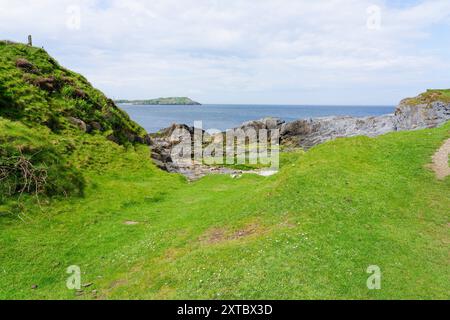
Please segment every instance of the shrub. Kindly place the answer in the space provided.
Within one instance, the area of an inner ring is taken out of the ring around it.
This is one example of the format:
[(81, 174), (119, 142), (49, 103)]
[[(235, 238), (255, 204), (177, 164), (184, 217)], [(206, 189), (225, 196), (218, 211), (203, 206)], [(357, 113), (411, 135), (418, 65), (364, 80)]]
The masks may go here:
[(0, 118), (0, 202), (3, 202), (6, 198), (27, 194), (36, 196), (43, 195), (53, 196), (54, 195), (83, 195), (85, 181), (81, 173), (66, 162), (64, 155), (68, 150), (65, 146), (50, 141), (46, 136), (46, 132), (39, 130), (32, 131), (24, 126), (20, 124), (7, 121)]

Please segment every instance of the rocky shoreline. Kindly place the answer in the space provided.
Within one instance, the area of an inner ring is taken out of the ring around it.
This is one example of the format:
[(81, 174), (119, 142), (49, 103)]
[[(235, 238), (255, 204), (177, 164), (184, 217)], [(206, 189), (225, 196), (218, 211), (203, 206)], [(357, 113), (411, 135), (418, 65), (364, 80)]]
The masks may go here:
[[(395, 113), (381, 116), (365, 117), (336, 116), (306, 119), (301, 119), (288, 123), (276, 118), (267, 118), (259, 120), (246, 122), (236, 129), (248, 130), (253, 129), (257, 131), (261, 129), (273, 130), (278, 129), (280, 133), (280, 144), (288, 147), (308, 149), (316, 145), (338, 138), (361, 136), (374, 137), (391, 132), (413, 130), (437, 127), (450, 120), (450, 103), (438, 101), (422, 104), (413, 105), (404, 99), (396, 109)], [(228, 168), (212, 167), (192, 161), (177, 161), (172, 159), (171, 152), (173, 146), (180, 143), (180, 139), (173, 139), (173, 131), (181, 129), (186, 130), (193, 136), (195, 128), (182, 124), (175, 124), (155, 134), (151, 134), (152, 158), (159, 168), (171, 172), (176, 172), (187, 176), (191, 181), (209, 174), (226, 174), (239, 175), (245, 172)]]

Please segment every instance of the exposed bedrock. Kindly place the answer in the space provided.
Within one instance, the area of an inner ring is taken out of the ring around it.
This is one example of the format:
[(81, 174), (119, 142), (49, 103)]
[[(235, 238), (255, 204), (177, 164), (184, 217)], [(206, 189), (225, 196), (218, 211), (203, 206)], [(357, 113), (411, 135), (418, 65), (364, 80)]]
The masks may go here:
[(394, 114), (379, 116), (366, 117), (336, 116), (306, 119), (302, 119), (287, 123), (275, 118), (270, 118), (254, 121), (247, 122), (240, 127), (244, 130), (250, 128), (257, 129), (272, 129), (276, 128), (280, 130), (281, 143), (285, 145), (308, 148), (321, 143), (341, 137), (364, 136), (373, 137), (395, 131), (400, 131), (413, 130), (436, 127), (450, 120), (450, 103), (445, 103), (437, 101), (429, 104), (411, 105), (401, 103), (397, 108)]
[[(281, 144), (291, 147), (298, 147), (306, 149), (333, 139), (345, 137), (362, 136), (373, 137), (395, 131), (402, 131), (436, 127), (450, 120), (450, 103), (436, 101), (428, 104), (411, 105), (401, 101), (394, 114), (379, 116), (366, 117), (336, 116), (306, 119), (302, 119), (287, 123), (277, 118), (268, 118), (247, 122), (236, 128), (244, 131), (265, 129), (270, 130), (279, 129)], [(162, 130), (158, 133), (152, 135), (151, 143), (153, 151), (152, 158), (159, 167), (170, 172), (179, 172), (191, 177), (199, 177), (209, 173), (230, 173), (230, 169), (226, 169), (222, 172), (216, 168), (212, 169), (200, 163), (174, 161), (171, 156), (172, 147), (180, 143), (181, 137), (173, 132), (183, 130), (192, 136), (194, 135), (194, 128), (186, 125), (175, 124), (170, 127)], [(202, 131), (207, 140), (212, 138)]]
[(402, 102), (397, 108), (394, 116), (395, 118), (395, 128), (397, 131), (406, 130), (410, 130), (436, 127), (450, 120), (450, 103), (446, 103), (437, 101), (427, 104), (409, 105)]

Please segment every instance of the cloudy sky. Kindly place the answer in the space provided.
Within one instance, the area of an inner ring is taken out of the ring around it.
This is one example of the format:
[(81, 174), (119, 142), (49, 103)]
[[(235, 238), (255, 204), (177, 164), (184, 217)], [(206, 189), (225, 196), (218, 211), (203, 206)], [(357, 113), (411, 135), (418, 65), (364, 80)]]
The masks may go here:
[(35, 46), (42, 46), (65, 66), (83, 74), (97, 87), (113, 98), (139, 99), (166, 96), (188, 96), (205, 103), (323, 104), (394, 105), (403, 97), (412, 96), (428, 88), (450, 88), (450, 0), (317, 0), (84, 0), (0, 0), (0, 38), (24, 42), (28, 34), (32, 34)]

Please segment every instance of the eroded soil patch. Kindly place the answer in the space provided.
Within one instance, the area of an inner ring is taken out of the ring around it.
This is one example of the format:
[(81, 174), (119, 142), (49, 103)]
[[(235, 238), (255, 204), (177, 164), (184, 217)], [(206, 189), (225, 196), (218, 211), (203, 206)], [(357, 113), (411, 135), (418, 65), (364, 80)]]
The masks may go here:
[(255, 235), (263, 234), (267, 231), (257, 223), (253, 223), (248, 225), (241, 229), (236, 231), (235, 229), (234, 231), (224, 228), (214, 228), (209, 230), (203, 235), (199, 239), (201, 243), (206, 244), (215, 244), (222, 243), (228, 241), (237, 240), (249, 237)]
[(432, 159), (431, 169), (436, 173), (436, 177), (441, 180), (442, 180), (448, 176), (450, 176), (449, 156), (450, 154), (450, 139), (448, 139), (443, 145), (435, 154)]

